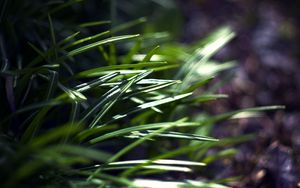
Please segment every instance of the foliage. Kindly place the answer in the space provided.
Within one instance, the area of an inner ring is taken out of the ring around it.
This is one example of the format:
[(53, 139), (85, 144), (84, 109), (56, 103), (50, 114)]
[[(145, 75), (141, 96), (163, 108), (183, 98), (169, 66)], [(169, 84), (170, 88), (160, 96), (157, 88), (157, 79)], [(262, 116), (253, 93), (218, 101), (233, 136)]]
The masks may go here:
[[(233, 31), (225, 27), (218, 30), (202, 41), (191, 46), (169, 43), (158, 46), (151, 41), (162, 33), (123, 35), (118, 33), (145, 21), (143, 18), (109, 28), (110, 21), (97, 21), (77, 23), (71, 18), (73, 14), (79, 15), (86, 5), (83, 0), (57, 1), (9, 1), (2, 1), (0, 41), (1, 51), (1, 102), (3, 106), (1, 113), (1, 181), (3, 187), (30, 187), (34, 185), (40, 187), (113, 187), (117, 186), (142, 187), (148, 182), (159, 183), (181, 187), (226, 187), (212, 182), (185, 180), (173, 182), (166, 181), (173, 171), (187, 173), (200, 168), (222, 157), (230, 156), (236, 153), (234, 149), (211, 155), (205, 155), (210, 147), (234, 144), (247, 140), (252, 136), (244, 136), (220, 140), (210, 137), (211, 127), (217, 122), (232, 118), (253, 116), (260, 111), (278, 108), (277, 106), (246, 109), (213, 116), (203, 112), (190, 115), (193, 108), (210, 101), (226, 97), (225, 95), (213, 94), (213, 88), (202, 88), (220, 72), (233, 66), (234, 62), (217, 63), (209, 60), (215, 53), (234, 37)], [(160, 173), (165, 173), (156, 181), (148, 178)], [(193, 161), (182, 160), (182, 156), (190, 154)], [(102, 31), (94, 33), (90, 27), (99, 27)], [(140, 153), (137, 157), (134, 153)]]

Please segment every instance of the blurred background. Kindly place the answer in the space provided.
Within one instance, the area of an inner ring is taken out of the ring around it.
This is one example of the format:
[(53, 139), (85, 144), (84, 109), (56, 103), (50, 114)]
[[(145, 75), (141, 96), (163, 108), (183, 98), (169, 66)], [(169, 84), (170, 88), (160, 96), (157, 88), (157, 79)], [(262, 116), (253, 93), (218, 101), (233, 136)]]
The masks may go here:
[(299, 61), (300, 57), (299, 45), (300, 1), (294, 1), (290, 0), (284, 1), (269, 0), (263, 1), (254, 0), (250, 1), (224, 0), (163, 0), (141, 1), (128, 0), (118, 3), (113, 15), (116, 23), (130, 20), (145, 16), (148, 20), (145, 27), (141, 28), (144, 32), (159, 31), (166, 31), (170, 33), (170, 37), (183, 43), (193, 43), (204, 37), (211, 32), (221, 26), (230, 26), (236, 33), (236, 38), (213, 58), (222, 61), (237, 60), (239, 65), (232, 71), (234, 75), (230, 81), (218, 92), (227, 94), (231, 97), (227, 100), (222, 100), (206, 106), (211, 113), (219, 113), (242, 108), (266, 105), (286, 105), (286, 110), (267, 113), (263, 118), (245, 119), (233, 122), (234, 126), (229, 122), (221, 125), (217, 125), (214, 131), (215, 135), (220, 138), (229, 136), (253, 133), (257, 135), (255, 140), (237, 146), (240, 151), (232, 160), (226, 160), (212, 164), (210, 169), (217, 179), (232, 176), (243, 176), (242, 180), (235, 183), (233, 187), (275, 187), (282, 188), (300, 186), (300, 110), (300, 73)]

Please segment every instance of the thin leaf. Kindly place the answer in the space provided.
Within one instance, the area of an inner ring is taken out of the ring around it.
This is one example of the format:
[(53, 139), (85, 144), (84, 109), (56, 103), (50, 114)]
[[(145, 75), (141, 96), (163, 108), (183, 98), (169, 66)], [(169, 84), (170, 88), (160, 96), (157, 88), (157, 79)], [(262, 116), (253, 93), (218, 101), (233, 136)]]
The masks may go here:
[(138, 39), (135, 44), (130, 50), (126, 56), (123, 61), (123, 64), (130, 64), (133, 60), (133, 56), (139, 51), (141, 47), (141, 42), (142, 44), (141, 40)]
[(109, 31), (105, 31), (100, 33), (87, 37), (77, 40), (70, 44), (66, 46), (62, 47), (62, 49), (66, 49), (80, 44), (88, 41), (93, 40), (108, 34), (111, 32)]
[(113, 119), (109, 121), (104, 124), (109, 124), (115, 121), (123, 118), (126, 117), (131, 114), (144, 110), (149, 108), (158, 106), (164, 104), (176, 101), (187, 97), (193, 94), (191, 93), (186, 93), (188, 94), (183, 94), (172, 97), (169, 97), (154, 101), (146, 103), (139, 105), (136, 107), (130, 110), (125, 113), (116, 115), (111, 118)]
[(114, 162), (107, 164), (110, 165), (123, 165), (140, 164), (146, 164), (144, 163), (150, 164), (154, 164), (171, 165), (176, 165), (193, 166), (205, 166), (205, 163), (198, 162), (186, 161), (182, 160), (164, 159), (159, 159), (157, 160), (138, 160), (122, 161)]
[[(155, 135), (158, 137), (165, 137), (169, 138), (184, 139), (192, 140), (203, 141), (218, 141), (220, 140), (211, 137), (198, 135), (194, 134), (183, 133), (177, 132), (165, 132)], [(142, 132), (137, 133), (133, 133), (138, 136), (142, 136), (142, 137), (147, 135), (152, 132), (154, 132), (151, 130), (147, 130), (146, 133), (140, 133)]]
[(90, 22), (86, 22), (79, 25), (79, 27), (90, 27), (102, 25), (106, 24), (110, 24), (112, 22), (110, 21), (94, 21)]
[(146, 70), (127, 70), (132, 68), (139, 69), (145, 68), (147, 67), (151, 67), (162, 66), (168, 64), (165, 62), (142, 62), (144, 63), (128, 64), (114, 65), (101, 67), (87, 70), (79, 73), (78, 72), (77, 77), (92, 77), (99, 76), (104, 74), (103, 72), (111, 71), (113, 72), (117, 72), (124, 71), (121, 73), (124, 73), (126, 71), (130, 73), (142, 72)]
[(135, 38), (139, 36), (139, 34), (135, 35), (127, 35), (112, 37), (102, 40), (86, 45), (83, 46), (73, 50), (67, 53), (68, 58), (69, 57), (74, 56), (87, 51), (99, 46), (102, 45), (123, 40)]
[[(89, 142), (92, 144), (106, 140), (112, 138), (121, 136), (126, 135), (132, 132), (137, 131), (148, 130), (159, 129), (165, 127), (171, 126), (172, 127), (188, 127), (199, 126), (200, 124), (196, 122), (166, 122), (162, 123), (156, 123), (137, 126), (129, 127), (111, 132), (105, 134), (90, 140)], [(85, 134), (85, 131), (84, 131), (78, 135), (82, 139), (87, 137), (88, 135)], [(90, 130), (89, 132), (88, 130), (89, 134), (91, 134)], [(97, 128), (93, 128), (96, 130), (97, 130)], [(98, 128), (101, 129), (101, 127)]]
[(157, 46), (151, 50), (143, 59), (142, 62), (146, 62), (151, 61), (151, 57), (156, 53), (159, 47), (160, 46)]

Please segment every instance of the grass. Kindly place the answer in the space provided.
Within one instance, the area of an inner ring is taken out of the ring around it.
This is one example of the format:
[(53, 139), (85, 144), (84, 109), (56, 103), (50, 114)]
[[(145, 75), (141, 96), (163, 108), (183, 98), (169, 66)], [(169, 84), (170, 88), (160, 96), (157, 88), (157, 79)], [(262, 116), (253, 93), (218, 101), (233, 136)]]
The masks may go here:
[[(208, 115), (204, 112), (198, 112), (196, 116), (190, 113), (194, 106), (198, 107), (206, 102), (226, 98), (226, 95), (214, 94), (207, 84), (221, 72), (234, 66), (233, 62), (217, 63), (209, 59), (235, 36), (228, 27), (221, 28), (200, 42), (189, 46), (173, 43), (154, 45), (147, 39), (164, 36), (160, 33), (136, 34), (118, 34), (145, 21), (144, 17), (94, 34), (87, 29), (110, 24), (110, 21), (91, 21), (84, 23), (70, 23), (70, 13), (81, 12), (76, 7), (84, 8), (84, 1), (72, 0), (66, 2), (52, 1), (41, 3), (32, 0), (16, 4), (11, 1), (2, 1), (0, 42), (2, 59), (1, 72), (1, 102), (4, 106), (1, 110), (1, 133), (0, 141), (2, 154), (0, 177), (3, 187), (137, 187), (148, 185), (155, 187), (163, 186), (192, 187), (227, 187), (210, 181), (194, 181), (187, 178), (179, 181), (166, 181), (173, 171), (183, 173), (191, 173), (218, 159), (233, 156), (237, 151), (233, 149), (225, 150), (213, 155), (207, 155), (207, 151), (212, 147), (236, 144), (252, 138), (252, 134), (221, 140), (211, 137), (210, 131), (214, 124), (232, 118), (242, 118), (255, 116), (261, 111), (278, 109), (283, 107), (276, 106), (245, 109), (218, 115)], [(134, 157), (134, 151), (141, 152), (142, 159)], [(157, 179), (152, 179), (152, 174), (164, 174)], [(15, 14), (14, 9), (23, 9), (27, 11)], [(65, 17), (55, 16), (63, 11)], [(27, 29), (24, 33), (20, 28)]]

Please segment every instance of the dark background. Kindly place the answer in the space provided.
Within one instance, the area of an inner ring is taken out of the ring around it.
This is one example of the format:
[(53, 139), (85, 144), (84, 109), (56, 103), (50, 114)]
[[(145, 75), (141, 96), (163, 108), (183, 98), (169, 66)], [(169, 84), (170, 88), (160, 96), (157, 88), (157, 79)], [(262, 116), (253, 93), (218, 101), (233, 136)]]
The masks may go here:
[(229, 94), (229, 99), (217, 103), (216, 107), (210, 110), (216, 113), (224, 112), (229, 110), (256, 106), (282, 104), (286, 106), (286, 110), (269, 113), (264, 117), (255, 119), (240, 120), (237, 127), (219, 125), (214, 132), (218, 136), (235, 135), (249, 133), (257, 133), (257, 139), (239, 146), (240, 152), (229, 164), (215, 164), (215, 173), (220, 177), (225, 177), (229, 175), (244, 175), (243, 179), (233, 186), (240, 187), (274, 187), (283, 188), (300, 186), (300, 173), (299, 169), (300, 151), (300, 99), (300, 75), (299, 60), (300, 56), (299, 45), (300, 1), (261, 1), (191, 0), (181, 0), (177, 1), (184, 18), (181, 38), (182, 42), (191, 42), (204, 36), (212, 30), (222, 25), (230, 25), (238, 36), (234, 40), (217, 54), (215, 58), (221, 60), (238, 60), (239, 64), (235, 70), (235, 78), (224, 88), (220, 92)]

